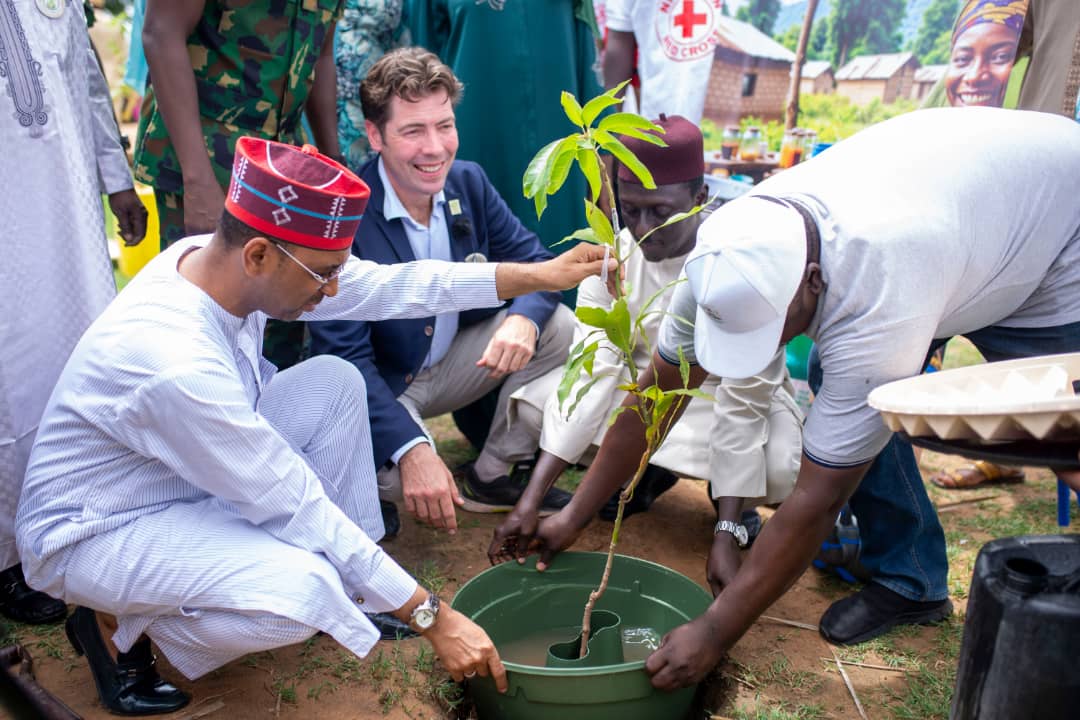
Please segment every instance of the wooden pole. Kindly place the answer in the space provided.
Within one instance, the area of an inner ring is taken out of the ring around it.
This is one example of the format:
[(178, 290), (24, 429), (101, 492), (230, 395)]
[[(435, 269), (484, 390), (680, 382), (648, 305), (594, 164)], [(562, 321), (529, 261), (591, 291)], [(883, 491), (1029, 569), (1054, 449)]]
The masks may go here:
[(818, 0), (808, 0), (807, 8), (797, 46), (795, 59), (791, 74), (791, 79), (787, 101), (785, 116), (785, 129), (791, 129), (797, 125), (799, 97), (799, 91), (801, 80), (802, 67), (805, 61), (806, 51), (818, 3)]

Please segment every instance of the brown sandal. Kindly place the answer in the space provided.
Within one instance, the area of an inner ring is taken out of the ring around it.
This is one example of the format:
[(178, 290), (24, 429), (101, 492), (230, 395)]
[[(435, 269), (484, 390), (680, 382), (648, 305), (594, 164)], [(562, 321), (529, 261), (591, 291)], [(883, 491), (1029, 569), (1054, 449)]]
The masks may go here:
[(992, 484), (1016, 484), (1024, 481), (1024, 472), (1018, 468), (999, 465), (985, 461), (979, 460), (968, 466), (961, 467), (955, 471), (943, 471), (935, 473), (929, 478), (931, 483), (938, 487), (945, 489), (970, 489)]

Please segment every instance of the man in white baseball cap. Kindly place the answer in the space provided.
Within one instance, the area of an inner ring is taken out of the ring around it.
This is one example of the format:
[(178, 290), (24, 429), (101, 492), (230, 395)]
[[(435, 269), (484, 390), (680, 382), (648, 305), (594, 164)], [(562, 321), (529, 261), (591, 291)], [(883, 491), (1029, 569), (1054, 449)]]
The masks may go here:
[[(793, 206), (760, 197), (733, 204), (706, 220), (699, 235), (699, 243), (687, 258), (684, 271), (697, 304), (694, 337), (694, 348), (699, 362), (721, 377), (740, 378), (752, 375), (764, 368), (776, 353), (787, 321), (788, 309), (806, 274), (807, 244), (803, 218)], [(815, 270), (813, 277), (820, 280), (820, 272)]]
[[(862, 590), (833, 604), (820, 620), (820, 632), (833, 644), (859, 644), (902, 624), (934, 623), (950, 614), (945, 538), (908, 442), (892, 434), (865, 399), (876, 386), (921, 372), (928, 354), (954, 335), (966, 335), (989, 361), (1080, 350), (1080, 205), (1076, 201), (1076, 168), (1080, 166), (1080, 124), (1049, 114), (989, 108), (948, 108), (911, 113), (883, 122), (835, 145), (817, 158), (765, 181), (748, 196), (722, 207), (700, 227), (697, 246), (684, 264), (688, 282), (677, 287), (662, 326), (652, 368), (639, 378), (639, 384), (680, 387), (679, 353), (691, 360), (690, 385), (695, 386), (708, 374), (737, 378), (760, 371), (781, 344), (802, 333), (817, 342), (824, 377), (804, 425), (802, 461), (795, 490), (768, 522), (738, 572), (701, 616), (673, 630), (645, 663), (654, 686), (668, 690), (698, 682), (808, 566), (846, 501), (859, 518), (863, 544), (860, 560), (872, 577)], [(589, 520), (586, 510), (618, 486), (645, 449), (644, 428), (635, 412), (619, 414), (569, 505), (540, 524), (535, 537), (541, 570), (573, 542)], [(1080, 489), (1080, 472), (1060, 472), (1059, 477)]]

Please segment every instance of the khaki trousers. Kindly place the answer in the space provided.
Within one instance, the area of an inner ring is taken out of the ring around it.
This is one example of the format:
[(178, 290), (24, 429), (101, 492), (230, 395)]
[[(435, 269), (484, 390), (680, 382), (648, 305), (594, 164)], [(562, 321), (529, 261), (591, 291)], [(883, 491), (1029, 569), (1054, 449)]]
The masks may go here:
[[(505, 319), (507, 311), (501, 311), (485, 321), (458, 331), (449, 351), (438, 363), (420, 372), (398, 399), (433, 443), (432, 436), (422, 420), (448, 413), (470, 404), (501, 385), (495, 414), (484, 449), (489, 454), (510, 464), (533, 456), (537, 449), (537, 434), (510, 419), (507, 410), (510, 396), (519, 388), (565, 363), (575, 327), (574, 314), (561, 303), (546, 323), (539, 337), (535, 354), (524, 368), (503, 378), (490, 378), (487, 370), (476, 366), (492, 336)], [(399, 501), (403, 498), (399, 468), (395, 465), (378, 471), (379, 496), (384, 500)]]

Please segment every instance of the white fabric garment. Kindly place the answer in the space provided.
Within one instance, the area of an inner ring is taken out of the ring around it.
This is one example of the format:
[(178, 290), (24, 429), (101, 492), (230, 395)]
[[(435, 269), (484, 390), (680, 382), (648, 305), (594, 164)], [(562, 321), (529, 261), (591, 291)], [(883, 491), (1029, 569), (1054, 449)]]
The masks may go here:
[[(806, 334), (817, 342), (825, 377), (809, 413), (803, 439), (806, 454), (820, 464), (845, 468), (873, 460), (892, 434), (866, 398), (879, 385), (920, 373), (931, 341), (996, 325), (1026, 328), (1051, 327), (1080, 321), (1080, 126), (1065, 117), (1033, 112), (978, 107), (923, 110), (885, 121), (841, 142), (810, 161), (772, 177), (751, 193), (794, 198), (814, 214), (821, 237), (821, 267), (826, 289)], [(680, 344), (689, 357), (693, 352), (693, 330), (664, 321), (660, 350), (671, 355)], [(723, 233), (726, 209), (721, 206), (700, 231)]]
[[(694, 397), (650, 462), (683, 477), (708, 480), (714, 497), (767, 498), (769, 502), (783, 501), (793, 486), (801, 454), (801, 414), (796, 405), (781, 352), (760, 376), (721, 383), (716, 377), (708, 377), (700, 390), (714, 396), (714, 402)], [(589, 379), (583, 372), (561, 409), (556, 393), (564, 371), (561, 366), (515, 392), (511, 399), (542, 411), (542, 426), (535, 429), (542, 449), (570, 463), (589, 462), (604, 437), (613, 410), (622, 403), (627, 393), (617, 388), (629, 378), (607, 340), (603, 339), (594, 363), (593, 377), (598, 379), (567, 418), (566, 412)], [(642, 340), (634, 350), (634, 361), (640, 372), (649, 366), (662, 319), (672, 295), (687, 283), (672, 284), (678, 277), (686, 255), (648, 263), (640, 251), (631, 251), (633, 237), (625, 228), (619, 237), (621, 256), (629, 255), (624, 267), (629, 313), (634, 319), (655, 294), (656, 298), (642, 326)], [(610, 308), (614, 301), (599, 278), (588, 278), (579, 287), (578, 306)], [(596, 329), (578, 321), (571, 347), (575, 346)], [(512, 405), (512, 410), (524, 423), (537, 416)]]
[(657, 2), (653, 0), (607, 0), (605, 5), (606, 23), (609, 30), (633, 33), (638, 50), (638, 68), (641, 84), (638, 100), (639, 113), (649, 119), (657, 119), (661, 113), (683, 116), (698, 125), (703, 114), (707, 88), (722, 21), (722, 0), (681, 0), (677, 2)]
[[(415, 582), (374, 543), (383, 535), (360, 373), (351, 372), (352, 393), (313, 385), (306, 406), (296, 396), (265, 414), (276, 369), (258, 354), (267, 316), (257, 312), (242, 318), (230, 314), (179, 273), (176, 265), (185, 253), (208, 242), (209, 236), (197, 236), (175, 244), (148, 264), (91, 326), (73, 352), (46, 409), (30, 461), (16, 523), (19, 549), (28, 583), (52, 595), (119, 615), (118, 646), (124, 650), (160, 616), (190, 615), (209, 608), (272, 613), (327, 632), (360, 656), (380, 637), (361, 613), (314, 612), (362, 597), (365, 611), (378, 612), (399, 608), (415, 590)], [(496, 306), (495, 264), (453, 264), (431, 261), (384, 266), (350, 256), (333, 297), (327, 297), (302, 320), (369, 320), (427, 316), (437, 309)], [(291, 545), (311, 560), (307, 583), (291, 572), (299, 562), (281, 564), (244, 552), (244, 536), (255, 532), (263, 546)], [(262, 573), (264, 582), (232, 595), (217, 588), (229, 556), (217, 557), (217, 546), (229, 546), (249, 577)], [(169, 570), (181, 547), (201, 547), (187, 522), (176, 520), (194, 505), (208, 544)], [(200, 662), (189, 658), (183, 672), (199, 675), (228, 659), (231, 648), (223, 641)], [(184, 664), (184, 648), (161, 648)], [(326, 586), (326, 562), (333, 570), (334, 585)], [(278, 592), (292, 582), (294, 593)]]
[(49, 396), (67, 358), (82, 333), (116, 293), (105, 237), (102, 197), (134, 186), (113, 116), (109, 92), (92, 51), (81, 3), (63, 3), (60, 18), (47, 17), (33, 0), (16, 0), (0, 3), (0, 51), (7, 71), (0, 78), (0, 176), (5, 184), (0, 196), (0, 234), (4, 251), (0, 272), (3, 311), (0, 315), (0, 570), (17, 564), (13, 524), (19, 492), (37, 427)]

